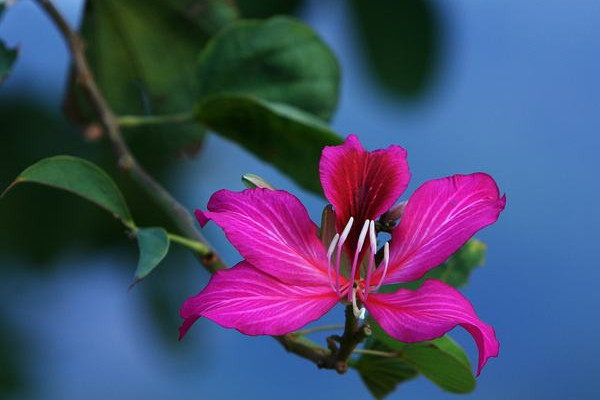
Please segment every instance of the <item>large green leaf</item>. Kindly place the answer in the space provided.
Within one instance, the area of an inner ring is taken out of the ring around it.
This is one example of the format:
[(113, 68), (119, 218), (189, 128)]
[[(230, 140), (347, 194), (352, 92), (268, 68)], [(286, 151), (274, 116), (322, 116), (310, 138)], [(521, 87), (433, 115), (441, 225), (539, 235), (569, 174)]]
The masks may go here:
[[(208, 0), (200, 6), (191, 1), (165, 0), (88, 0), (85, 7), (81, 33), (87, 44), (86, 52), (99, 86), (114, 111), (119, 115), (155, 115), (190, 112), (197, 98), (197, 83), (196, 66), (198, 54), (213, 33), (236, 18), (236, 10), (226, 0)], [(203, 136), (204, 129), (196, 123), (190, 122), (132, 129), (127, 129), (125, 133), (133, 148), (147, 150), (156, 154), (182, 150), (194, 150)], [(73, 96), (69, 98), (71, 114), (85, 120), (93, 118), (85, 99), (77, 89), (75, 75), (72, 81)]]
[(83, 159), (70, 156), (60, 155), (41, 160), (24, 170), (6, 190), (3, 195), (15, 185), (24, 182), (33, 182), (57, 188), (74, 193), (96, 204), (110, 212), (126, 224), (132, 224), (130, 212), (121, 193), (110, 177), (102, 170), (94, 164)]
[[(383, 399), (385, 396), (394, 391), (399, 384), (415, 377), (418, 375), (418, 371), (400, 357), (384, 357), (376, 355), (365, 355), (360, 356), (357, 362), (351, 364), (359, 373), (361, 378), (372, 395), (378, 399)], [(366, 347), (371, 350), (388, 351), (389, 349), (373, 340), (368, 340)]]
[(219, 94), (242, 94), (251, 95), (270, 101), (285, 103), (312, 113), (324, 119), (329, 119), (336, 108), (338, 98), (340, 75), (337, 60), (329, 48), (310, 27), (296, 20), (285, 17), (276, 17), (263, 21), (239, 21), (232, 24), (217, 35), (209, 42), (200, 56), (198, 74), (200, 83), (199, 94), (203, 97)]
[(353, 0), (351, 4), (367, 54), (365, 58), (370, 64), (377, 80), (383, 88), (403, 97), (414, 97), (423, 93), (431, 79), (437, 65), (439, 56), (440, 24), (438, 20), (434, 2), (423, 0), (397, 1), (390, 1), (379, 5), (368, 0)]
[(414, 343), (405, 343), (398, 341), (391, 337), (374, 321), (370, 319), (370, 324), (373, 331), (373, 335), (376, 340), (375, 346), (379, 345), (398, 353), (404, 361), (443, 389), (454, 393), (466, 393), (471, 391), (475, 388), (476, 382), (467, 356), (463, 349), (447, 335), (430, 341)]
[[(467, 393), (473, 391), (476, 385), (476, 381), (469, 364), (464, 362), (466, 358), (457, 354), (462, 351), (456, 343), (450, 344), (451, 338), (443, 338), (423, 344), (406, 346), (403, 351), (406, 362), (443, 389), (455, 393)], [(444, 340), (443, 345), (438, 345), (437, 341)]]
[(323, 146), (341, 143), (341, 139), (322, 122), (313, 116), (295, 108), (283, 104), (271, 102), (248, 96), (238, 95), (222, 95), (208, 98), (200, 103), (196, 110), (196, 118), (215, 132), (239, 144), (264, 160), (271, 163), (304, 187), (317, 193), (322, 193), (318, 173), (318, 163)]
[(133, 281), (130, 288), (151, 273), (159, 264), (167, 254), (169, 249), (170, 241), (166, 231), (163, 228), (157, 227), (151, 228), (141, 228), (136, 231), (136, 236), (139, 248), (139, 258)]

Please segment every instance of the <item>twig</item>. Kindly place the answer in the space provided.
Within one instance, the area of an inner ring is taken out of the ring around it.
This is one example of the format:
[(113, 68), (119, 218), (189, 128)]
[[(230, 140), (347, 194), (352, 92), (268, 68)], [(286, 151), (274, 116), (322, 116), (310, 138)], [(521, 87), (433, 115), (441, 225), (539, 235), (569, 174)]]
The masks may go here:
[(117, 122), (120, 127), (133, 127), (153, 125), (157, 125), (173, 123), (178, 123), (187, 122), (193, 120), (193, 115), (190, 113), (180, 113), (176, 114), (159, 115), (149, 116), (142, 116), (132, 115), (120, 116), (117, 118)]
[(399, 353), (388, 352), (375, 350), (365, 349), (354, 349), (353, 352), (354, 354), (358, 354), (371, 355), (384, 357), (391, 358), (399, 357)]
[(326, 325), (324, 326), (304, 329), (293, 332), (294, 335), (301, 336), (305, 336), (314, 333), (328, 331), (342, 329), (344, 328), (344, 325)]
[[(203, 256), (196, 252), (205, 268), (212, 273), (226, 266), (195, 227), (193, 218), (187, 210), (140, 166), (130, 151), (122, 136), (118, 120), (96, 84), (84, 53), (84, 45), (82, 40), (76, 32), (72, 30), (61, 14), (49, 0), (35, 0), (55, 23), (67, 42), (74, 61), (79, 83), (83, 88), (105, 127), (118, 159), (118, 164), (128, 175), (142, 186), (150, 196), (156, 200), (171, 218), (186, 239), (195, 242), (199, 242), (211, 250), (207, 255)], [(321, 368), (334, 369), (341, 373), (347, 371), (347, 360), (357, 344), (364, 338), (363, 329), (356, 330), (356, 322), (354, 318), (352, 324), (346, 323), (346, 329), (342, 339), (340, 349), (335, 353), (310, 343), (302, 337), (292, 334), (274, 337), (278, 341), (289, 351), (313, 362)]]
[(196, 253), (202, 263), (211, 273), (226, 267), (219, 256), (209, 245), (195, 226), (193, 217), (176, 199), (146, 172), (137, 161), (129, 149), (121, 133), (118, 120), (99, 89), (95, 81), (85, 55), (84, 43), (80, 36), (71, 28), (62, 15), (49, 0), (35, 0), (44, 10), (53, 21), (66, 40), (72, 55), (77, 74), (78, 82), (85, 92), (106, 130), (117, 157), (120, 168), (145, 189), (146, 193), (162, 207), (183, 236), (191, 240), (205, 244), (207, 248), (212, 249), (206, 255)]

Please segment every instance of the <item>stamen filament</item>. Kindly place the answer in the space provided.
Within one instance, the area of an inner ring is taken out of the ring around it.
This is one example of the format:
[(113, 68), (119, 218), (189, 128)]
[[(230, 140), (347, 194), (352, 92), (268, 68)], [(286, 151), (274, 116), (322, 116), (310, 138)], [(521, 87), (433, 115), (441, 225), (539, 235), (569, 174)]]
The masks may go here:
[(386, 242), (384, 246), (384, 261), (383, 259), (384, 268), (382, 276), (379, 282), (373, 290), (374, 291), (376, 291), (382, 286), (385, 279), (389, 264), (389, 257), (390, 259), (389, 252), (389, 242)]
[[(331, 257), (340, 237), (340, 236), (337, 232), (330, 243), (327, 253), (328, 263), (328, 276), (329, 282), (331, 286), (334, 291), (339, 294), (339, 292), (334, 285), (333, 282), (331, 274), (332, 265), (331, 264)], [(337, 277), (336, 275), (336, 279), (338, 279)]]
[(369, 263), (367, 270), (367, 274), (364, 291), (364, 295), (365, 301), (368, 297), (371, 279), (375, 260), (375, 256), (377, 251), (377, 244), (374, 221), (371, 221), (369, 232), (370, 238), (370, 247), (371, 251)]
[(336, 277), (336, 292), (339, 293), (340, 291), (340, 285), (339, 280), (341, 260), (341, 254), (342, 248), (348, 236), (354, 221), (354, 217), (350, 217), (350, 218), (343, 231), (339, 239), (338, 243), (336, 263), (336, 269), (335, 267)]
[[(356, 250), (355, 250), (350, 277), (350, 279), (352, 282), (355, 278), (356, 271), (358, 262), (358, 258), (364, 244), (370, 221), (367, 219), (364, 223), (361, 232), (360, 232)], [(348, 300), (350, 300), (350, 292), (348, 295)]]

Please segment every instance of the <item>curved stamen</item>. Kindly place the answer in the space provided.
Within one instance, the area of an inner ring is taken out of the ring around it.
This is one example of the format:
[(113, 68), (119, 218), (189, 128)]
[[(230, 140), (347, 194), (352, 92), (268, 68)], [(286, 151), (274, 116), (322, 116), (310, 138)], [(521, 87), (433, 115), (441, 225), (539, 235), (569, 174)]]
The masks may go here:
[(356, 291), (357, 289), (355, 285), (352, 290), (351, 297), (352, 305), (353, 309), (353, 313), (355, 317), (362, 320), (365, 318), (365, 314), (366, 310), (364, 306), (359, 309), (356, 302)]
[[(336, 288), (333, 283), (331, 272), (332, 267), (331, 262), (331, 257), (340, 237), (340, 236), (337, 232), (330, 243), (327, 253), (328, 265), (328, 276), (329, 282), (333, 290), (339, 295), (339, 291)], [(337, 280), (337, 275), (336, 278)]]
[(348, 236), (354, 221), (354, 217), (350, 217), (350, 218), (343, 231), (339, 239), (338, 243), (336, 263), (335, 271), (336, 273), (336, 291), (338, 294), (340, 290), (339, 277), (340, 273), (341, 255), (342, 248)]
[(371, 251), (369, 263), (367, 270), (367, 275), (365, 283), (364, 294), (365, 301), (368, 297), (370, 283), (374, 267), (375, 257), (377, 250), (377, 242), (375, 230), (375, 225), (372, 220), (369, 231), (370, 237), (370, 249)]
[(382, 286), (385, 279), (388, 268), (389, 262), (389, 242), (386, 242), (384, 246), (384, 261), (383, 259), (384, 268), (383, 273), (379, 282), (373, 290), (374, 291), (376, 291)]
[[(351, 281), (354, 281), (358, 262), (358, 258), (364, 244), (369, 226), (370, 221), (367, 219), (364, 223), (361, 231), (359, 237), (353, 260), (352, 266), (351, 273), (349, 277)], [(350, 293), (348, 293), (348, 300), (350, 300)]]

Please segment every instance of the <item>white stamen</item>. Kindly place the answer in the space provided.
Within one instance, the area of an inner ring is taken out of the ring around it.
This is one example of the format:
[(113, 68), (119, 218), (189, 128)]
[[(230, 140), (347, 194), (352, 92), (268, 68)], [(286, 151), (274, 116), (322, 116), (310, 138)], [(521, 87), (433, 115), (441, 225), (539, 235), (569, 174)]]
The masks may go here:
[(340, 237), (339, 244), (340, 248), (346, 240), (348, 236), (354, 221), (354, 217), (350, 217), (347, 224), (344, 229)]
[(364, 244), (367, 232), (369, 227), (369, 222), (371, 222), (367, 219), (364, 224), (359, 236), (356, 252), (356, 253), (360, 253)]
[(341, 235), (338, 242), (337, 247), (337, 253), (335, 270), (336, 274), (336, 293), (340, 293), (340, 285), (339, 278), (340, 274), (341, 258), (341, 253), (343, 245), (347, 238), (351, 229), (354, 220), (351, 216)]
[[(355, 275), (358, 262), (358, 258), (365, 241), (366, 236), (369, 226), (369, 222), (368, 218), (364, 223), (361, 232), (360, 232), (358, 241), (354, 256), (351, 270), (350, 279), (353, 280)], [(348, 293), (348, 300), (350, 300), (350, 293)]]
[(389, 264), (389, 257), (390, 259), (389, 250), (389, 242), (386, 242), (384, 246), (384, 258), (383, 260), (384, 268), (381, 279), (377, 285), (373, 290), (373, 291), (377, 291), (382, 285), (385, 279)]
[(331, 242), (328, 249), (327, 256), (330, 261), (331, 257), (331, 256), (337, 244), (340, 237), (341, 236), (337, 233), (336, 233)]
[(375, 225), (374, 221), (371, 221), (369, 229), (370, 241), (371, 251), (373, 255), (375, 255), (377, 246), (376, 245), (376, 240)]

